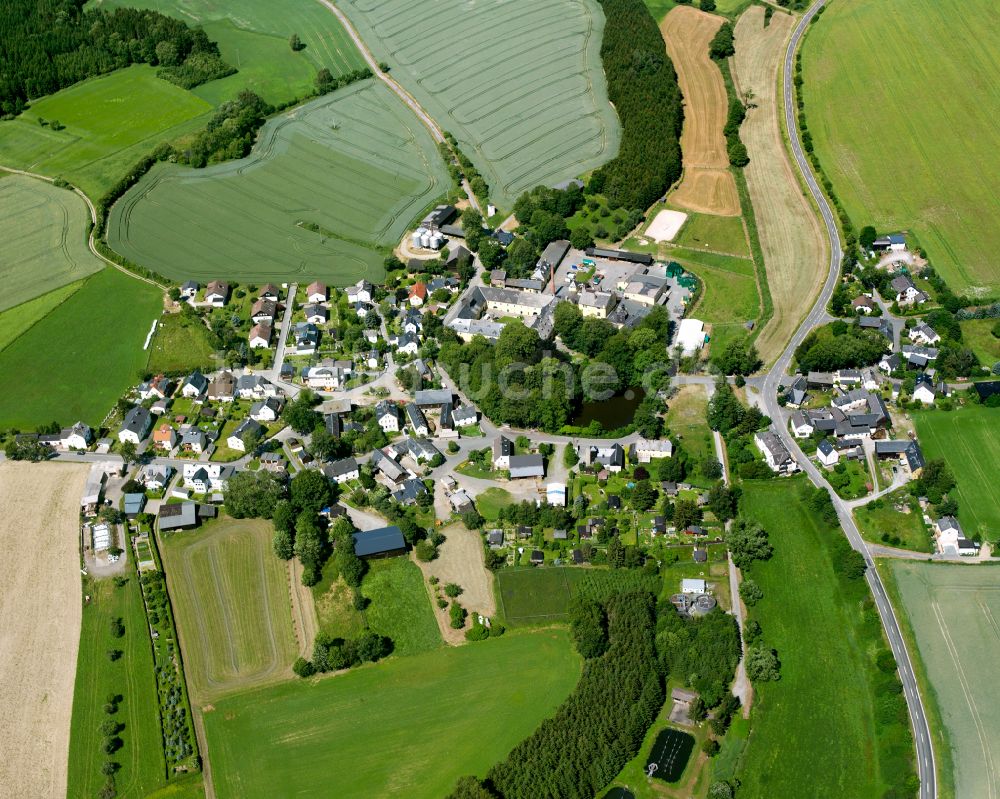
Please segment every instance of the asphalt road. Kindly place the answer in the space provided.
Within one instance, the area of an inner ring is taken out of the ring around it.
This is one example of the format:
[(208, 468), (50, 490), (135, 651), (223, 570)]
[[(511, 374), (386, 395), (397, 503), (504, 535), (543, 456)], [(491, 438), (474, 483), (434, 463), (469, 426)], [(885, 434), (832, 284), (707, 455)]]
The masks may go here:
[(783, 377), (787, 375), (794, 351), (811, 329), (823, 323), (827, 319), (826, 308), (839, 278), (839, 266), (842, 259), (842, 249), (835, 216), (809, 166), (797, 134), (796, 109), (793, 94), (793, 72), (796, 50), (811, 20), (824, 5), (825, 0), (817, 0), (803, 16), (793, 33), (786, 50), (783, 67), (783, 95), (785, 119), (794, 158), (819, 209), (830, 244), (829, 273), (819, 297), (782, 354), (762, 381), (762, 401), (769, 416), (776, 421), (776, 432), (814, 484), (830, 493), (843, 530), (853, 548), (862, 553), (868, 566), (866, 577), (876, 603), (903, 685), (915, 741), (918, 773), (921, 781), (919, 799), (936, 799), (936, 766), (929, 727), (910, 659), (892, 607), (869, 550), (854, 521), (850, 509), (832, 490), (817, 467), (802, 453), (789, 431), (777, 399), (778, 387)]

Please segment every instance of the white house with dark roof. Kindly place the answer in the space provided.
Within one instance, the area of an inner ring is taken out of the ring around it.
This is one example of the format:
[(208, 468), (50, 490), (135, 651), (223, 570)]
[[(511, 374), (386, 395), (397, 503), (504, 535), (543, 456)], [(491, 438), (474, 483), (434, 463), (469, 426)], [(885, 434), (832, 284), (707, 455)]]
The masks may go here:
[(944, 516), (936, 521), (934, 526), (939, 550), (942, 554), (951, 555), (974, 556), (979, 553), (979, 546), (976, 542), (966, 538), (959, 522), (954, 516)]
[(223, 307), (229, 299), (230, 288), (228, 283), (221, 281), (212, 281), (206, 286), (205, 299), (206, 302), (215, 307)]
[(182, 386), (181, 392), (183, 397), (193, 399), (197, 399), (204, 395), (208, 386), (208, 380), (201, 372), (196, 370), (186, 378)]
[(264, 423), (277, 421), (282, 411), (282, 403), (280, 399), (276, 398), (268, 398), (268, 399), (256, 402), (251, 407), (249, 414), (250, 418), (255, 421)]
[(323, 472), (329, 479), (338, 484), (342, 484), (349, 481), (358, 479), (360, 475), (360, 468), (355, 458), (351, 457), (333, 462), (324, 467)]
[(931, 346), (941, 341), (940, 337), (934, 329), (922, 321), (909, 330), (908, 336), (909, 340), (914, 343), (920, 345)]
[(762, 453), (766, 462), (771, 470), (782, 475), (789, 475), (798, 470), (798, 465), (779, 438), (772, 430), (758, 431), (754, 437), (755, 444)]
[(890, 289), (895, 295), (896, 302), (901, 306), (905, 306), (924, 303), (928, 298), (925, 293), (917, 289), (911, 278), (907, 275), (899, 275), (890, 281)]
[(668, 458), (672, 457), (673, 451), (673, 444), (669, 439), (655, 440), (640, 438), (632, 446), (632, 453), (635, 460), (639, 463), (643, 464), (650, 463), (653, 459)]
[(138, 445), (148, 434), (152, 425), (152, 417), (149, 411), (141, 406), (135, 406), (126, 413), (118, 434), (119, 441), (123, 443), (128, 441)]
[(937, 397), (937, 392), (933, 382), (925, 373), (917, 374), (915, 386), (913, 393), (913, 399), (927, 405), (933, 405)]
[(234, 430), (227, 440), (227, 445), (230, 449), (242, 452), (246, 451), (246, 443), (249, 438), (256, 435), (263, 436), (264, 432), (264, 428), (256, 421), (251, 418), (245, 418)]
[(312, 303), (305, 306), (303, 310), (307, 322), (315, 325), (324, 324), (328, 321), (329, 314), (326, 308), (320, 304)]
[(375, 418), (384, 433), (395, 433), (400, 431), (402, 422), (399, 408), (396, 404), (386, 400), (382, 400), (375, 405)]
[(492, 463), (494, 469), (508, 469), (510, 466), (510, 460), (515, 451), (513, 443), (508, 439), (501, 435), (494, 440), (492, 447)]
[(840, 453), (831, 443), (828, 439), (822, 439), (817, 446), (817, 458), (821, 464), (827, 467), (833, 467), (840, 459)]
[(408, 423), (413, 431), (414, 435), (421, 436), (426, 436), (429, 432), (429, 426), (426, 418), (420, 408), (415, 403), (408, 403), (405, 407), (405, 411)]

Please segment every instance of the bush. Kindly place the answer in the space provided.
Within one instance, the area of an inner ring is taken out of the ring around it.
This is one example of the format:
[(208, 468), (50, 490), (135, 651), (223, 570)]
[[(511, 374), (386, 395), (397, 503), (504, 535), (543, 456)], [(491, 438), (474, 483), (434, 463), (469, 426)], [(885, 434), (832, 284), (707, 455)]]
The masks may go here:
[(450, 583), (445, 586), (444, 591), (446, 595), (450, 598), (455, 598), (462, 594), (463, 590), (458, 584)]
[(312, 676), (316, 670), (312, 662), (300, 656), (293, 665), (293, 672), (298, 676), (304, 678)]
[(454, 601), (450, 605), (449, 610), (450, 624), (452, 628), (460, 629), (464, 626), (467, 615), (467, 611), (458, 603)]
[(745, 579), (741, 585), (739, 591), (740, 595), (745, 603), (751, 607), (757, 604), (764, 596), (763, 592), (759, 585), (752, 579)]
[(425, 539), (417, 543), (414, 549), (415, 549), (416, 558), (422, 562), (429, 562), (435, 559), (437, 555), (437, 549), (431, 541)]

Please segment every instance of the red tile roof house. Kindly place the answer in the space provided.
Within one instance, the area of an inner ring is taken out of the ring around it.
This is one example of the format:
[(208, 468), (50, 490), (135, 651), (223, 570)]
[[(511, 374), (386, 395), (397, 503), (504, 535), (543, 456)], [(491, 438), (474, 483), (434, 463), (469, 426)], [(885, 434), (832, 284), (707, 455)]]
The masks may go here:
[(425, 284), (421, 282), (417, 282), (410, 287), (409, 298), (410, 305), (415, 307), (423, 305), (427, 297), (427, 288)]

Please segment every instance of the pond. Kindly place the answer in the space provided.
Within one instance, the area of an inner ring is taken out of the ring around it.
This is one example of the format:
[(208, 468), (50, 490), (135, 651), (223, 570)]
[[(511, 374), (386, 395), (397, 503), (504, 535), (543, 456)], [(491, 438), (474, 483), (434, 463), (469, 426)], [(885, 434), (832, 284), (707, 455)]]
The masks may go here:
[(580, 410), (570, 423), (576, 426), (585, 427), (595, 421), (599, 422), (605, 430), (613, 430), (630, 424), (639, 405), (645, 397), (645, 391), (640, 387), (635, 387), (627, 390), (621, 394), (615, 395), (605, 400), (590, 400), (583, 403)]
[(694, 748), (695, 740), (692, 735), (677, 729), (665, 728), (658, 735), (651, 749), (647, 764), (647, 774), (653, 768), (651, 775), (669, 782), (675, 782), (679, 780)]

